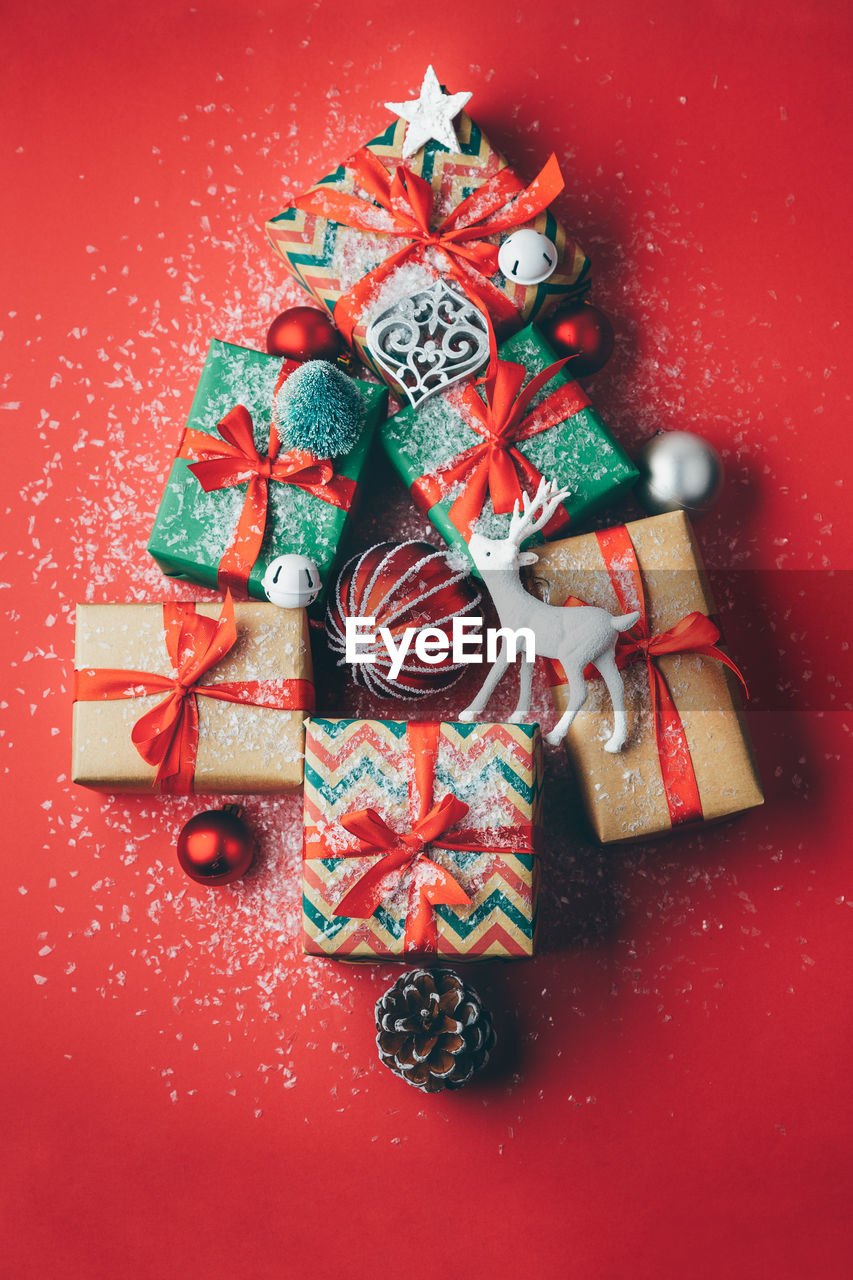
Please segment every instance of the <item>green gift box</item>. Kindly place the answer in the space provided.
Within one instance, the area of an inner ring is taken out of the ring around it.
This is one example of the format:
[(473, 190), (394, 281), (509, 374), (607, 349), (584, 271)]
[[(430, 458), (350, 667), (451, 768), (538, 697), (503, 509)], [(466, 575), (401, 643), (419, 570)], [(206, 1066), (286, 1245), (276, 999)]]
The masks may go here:
[[(546, 379), (546, 371), (557, 359), (540, 332), (531, 325), (502, 343), (498, 349), (496, 392), (487, 398), (483, 387), (470, 378), (432, 397), (416, 410), (406, 407), (386, 421), (381, 433), (383, 445), (416, 502), (450, 545), (465, 548), (472, 531), (497, 539), (507, 535), (512, 503), (523, 489), (532, 494), (541, 478), (552, 480), (571, 491), (545, 532), (549, 538), (565, 532), (567, 527), (600, 507), (621, 497), (637, 480), (637, 470), (612, 436), (565, 364)], [(538, 534), (529, 543), (543, 541)]]
[[(365, 407), (359, 440), (349, 452), (329, 462), (290, 450), (286, 440), (268, 461), (274, 391), (285, 363), (282, 358), (214, 340), (210, 347), (187, 422), (148, 543), (148, 550), (167, 575), (216, 589), (234, 583), (230, 575), (235, 558), (244, 560), (243, 583), (250, 597), (265, 599), (261, 580), (270, 561), (287, 552), (305, 555), (316, 563), (325, 590), (377, 426), (387, 414), (387, 389), (373, 384), (355, 381)], [(190, 467), (201, 457), (223, 459), (215, 464), (231, 471), (223, 487), (205, 489)], [(241, 438), (225, 426), (226, 438), (222, 434), (223, 419), (233, 422), (235, 406), (244, 406), (235, 425), (242, 430), (242, 452), (227, 440)], [(245, 537), (256, 546), (246, 560)], [(245, 540), (237, 554), (232, 548), (242, 536)]]

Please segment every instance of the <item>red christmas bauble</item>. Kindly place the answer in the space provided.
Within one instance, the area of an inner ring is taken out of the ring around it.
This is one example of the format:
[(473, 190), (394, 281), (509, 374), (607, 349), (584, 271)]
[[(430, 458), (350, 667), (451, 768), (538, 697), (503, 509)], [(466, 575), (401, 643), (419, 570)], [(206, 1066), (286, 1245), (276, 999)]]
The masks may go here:
[(572, 377), (581, 378), (594, 374), (606, 364), (614, 350), (614, 332), (610, 321), (606, 315), (597, 308), (587, 303), (579, 303), (557, 312), (543, 321), (542, 328), (544, 335), (559, 356), (574, 356), (565, 367)]
[(391, 657), (377, 630), (386, 626), (397, 644), (405, 628), (434, 628), (451, 639), (453, 617), (474, 615), (481, 597), (465, 571), (452, 569), (445, 554), (424, 541), (383, 542), (352, 558), (341, 571), (327, 608), (326, 629), (330, 649), (345, 659), (345, 624), (348, 617), (375, 617), (376, 623), (373, 632), (361, 631), (363, 638), (358, 652), (376, 657), (373, 663), (353, 663), (350, 668), (353, 680), (380, 697), (414, 699), (447, 689), (457, 681), (465, 669), (463, 664), (453, 663), (450, 651), (436, 663), (423, 662), (411, 645), (399, 674), (391, 678)]
[(252, 864), (255, 852), (255, 839), (240, 815), (240, 810), (235, 806), (227, 806), (223, 809), (206, 811), (196, 815), (187, 822), (178, 837), (177, 848), (178, 861), (187, 875), (198, 883), (210, 886), (224, 885), (242, 877)]
[(325, 312), (313, 307), (297, 306), (284, 311), (275, 318), (268, 330), (266, 342), (268, 354), (304, 361), (315, 359), (334, 361), (342, 349), (342, 339)]

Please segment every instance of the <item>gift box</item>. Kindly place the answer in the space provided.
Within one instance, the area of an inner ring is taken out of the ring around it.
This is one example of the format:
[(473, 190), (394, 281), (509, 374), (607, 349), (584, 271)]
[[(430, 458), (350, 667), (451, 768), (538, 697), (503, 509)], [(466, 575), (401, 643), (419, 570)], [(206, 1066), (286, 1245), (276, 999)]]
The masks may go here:
[[(265, 225), (273, 249), (309, 293), (326, 308), (347, 341), (357, 349), (363, 360), (394, 388), (396, 381), (365, 349), (368, 322), (402, 297), (414, 295), (440, 278), (451, 282), (503, 331), (510, 331), (588, 289), (589, 262), (548, 207), (564, 185), (553, 156), (534, 183), (526, 188), (472, 120), (462, 112), (454, 122), (461, 148), (457, 154), (432, 140), (407, 161), (401, 160), (407, 122), (398, 120)], [(523, 285), (505, 277), (497, 268), (497, 248), (505, 234), (524, 227), (541, 231), (554, 245), (558, 258), (555, 272), (539, 284)]]
[[(606, 843), (660, 835), (687, 824), (718, 819), (763, 803), (762, 791), (741, 707), (740, 673), (718, 643), (721, 634), (714, 619), (715, 605), (690, 524), (684, 512), (673, 512), (544, 546), (531, 574), (531, 589), (553, 605), (597, 604), (616, 616), (641, 611), (635, 627), (617, 637), (616, 660), (623, 674), (628, 732), (623, 750), (610, 754), (603, 749), (613, 727), (613, 710), (602, 679), (586, 678), (587, 700), (568, 731), (566, 745), (589, 819), (599, 840)], [(568, 690), (561, 667), (549, 663), (553, 695), (559, 715), (567, 708)]]
[(312, 719), (307, 723), (303, 876), (303, 943), (306, 953), (350, 960), (384, 959), (436, 954), (457, 960), (530, 956), (534, 951), (543, 762), (537, 725), (436, 723)]
[[(513, 505), (525, 490), (532, 495), (543, 477), (572, 490), (543, 532), (553, 538), (572, 522), (621, 497), (635, 482), (638, 472), (620, 446), (614, 441), (578, 383), (569, 376), (570, 362), (558, 360), (537, 328), (530, 326), (501, 344), (487, 371), (484, 386), (470, 378), (435, 396), (417, 411), (407, 407), (388, 419), (381, 430), (381, 442), (416, 502), (449, 544), (464, 547), (472, 532), (499, 538), (507, 535)], [(543, 540), (538, 534), (528, 544)]]
[(234, 603), (229, 593), (224, 603), (77, 605), (76, 616), (75, 679), (72, 744), (72, 781), (90, 788), (109, 791), (247, 793), (291, 791), (302, 786), (304, 762), (304, 718), (313, 707), (312, 667), (305, 611), (255, 603)]
[(340, 541), (351, 513), (375, 428), (387, 413), (387, 390), (373, 384), (356, 382), (364, 404), (361, 434), (352, 451), (331, 461), (281, 444), (273, 418), (273, 396), (293, 362), (215, 340), (211, 345), (147, 548), (167, 575), (263, 600), (262, 577), (269, 562), (284, 553), (303, 553), (316, 563), (325, 590)]

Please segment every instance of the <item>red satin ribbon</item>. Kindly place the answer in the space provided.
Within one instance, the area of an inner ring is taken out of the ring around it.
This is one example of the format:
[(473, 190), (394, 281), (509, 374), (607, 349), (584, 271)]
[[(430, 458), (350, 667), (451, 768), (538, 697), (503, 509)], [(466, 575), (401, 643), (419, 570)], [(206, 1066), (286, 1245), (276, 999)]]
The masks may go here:
[[(521, 389), (527, 371), (524, 365), (498, 359), (493, 337), (492, 354), (484, 385), (485, 401), (472, 383), (460, 391), (451, 389), (446, 396), (473, 431), (485, 438), (483, 443), (472, 446), (440, 466), (433, 474), (417, 478), (410, 487), (413, 500), (424, 513), (443, 498), (449, 486), (462, 483), (463, 489), (451, 506), (448, 517), (467, 540), (482, 510), (488, 490), (496, 514), (510, 513), (516, 501), (521, 502), (522, 491), (535, 492), (543, 476), (516, 445), (572, 417), (590, 403), (577, 382), (564, 383), (528, 414), (526, 410), (534, 396), (572, 357), (561, 358), (537, 374)], [(570, 518), (562, 503), (546, 527), (545, 536), (553, 536), (566, 528)]]
[(435, 228), (431, 227), (435, 196), (429, 183), (402, 165), (397, 165), (392, 178), (379, 157), (363, 147), (350, 162), (359, 186), (377, 203), (322, 186), (298, 198), (294, 203), (301, 210), (366, 233), (387, 235), (407, 242), (374, 268), (334, 307), (334, 322), (348, 343), (369, 296), (403, 262), (431, 248), (444, 256), (448, 272), (471, 298), (499, 321), (512, 320), (517, 308), (487, 279), (498, 271), (498, 246), (485, 243), (487, 237), (527, 223), (547, 209), (565, 185), (553, 153), (534, 181), (526, 188), (509, 168), (502, 169), (463, 201)]
[[(396, 833), (374, 809), (364, 809), (341, 816), (339, 823), (359, 840), (359, 848), (342, 851), (331, 843), (325, 830), (306, 846), (305, 858), (318, 858), (383, 856), (359, 878), (335, 909), (335, 916), (368, 919), (389, 893), (389, 883), (396, 885), (408, 874), (409, 880), (404, 939), (404, 952), (435, 953), (437, 949), (436, 905), (471, 905), (470, 897), (452, 874), (428, 857), (425, 851), (432, 843), (449, 850), (509, 854), (533, 854), (534, 849), (532, 824), (512, 827), (513, 845), (494, 843), (495, 829), (467, 828), (449, 832), (467, 813), (469, 806), (450, 793), (439, 802), (432, 804), (440, 726), (435, 722), (409, 722), (405, 733), (411, 768), (409, 790), (410, 830)], [(430, 879), (425, 883), (422, 872), (426, 867)]]
[[(336, 908), (335, 915), (368, 919), (384, 899), (389, 875), (397, 880), (406, 872), (410, 872), (404, 943), (404, 951), (436, 951), (437, 933), (433, 905), (470, 905), (470, 898), (455, 878), (445, 869), (428, 857), (424, 850), (467, 813), (468, 805), (449, 794), (413, 823), (410, 831), (403, 833), (394, 832), (373, 809), (366, 809), (342, 817), (342, 825), (360, 840), (359, 856), (383, 853), (383, 857), (365, 872)], [(423, 880), (425, 870), (428, 874), (428, 883)]]
[[(217, 424), (220, 439), (205, 432), (187, 428), (177, 457), (198, 459), (189, 467), (206, 493), (247, 483), (245, 500), (230, 543), (218, 566), (218, 582), (221, 590), (231, 589), (239, 597), (246, 597), (249, 576), (257, 560), (263, 541), (268, 508), (268, 481), (293, 485), (340, 509), (348, 510), (357, 486), (351, 478), (335, 474), (331, 460), (317, 458), (309, 452), (295, 448), (280, 454), (280, 438), (275, 422), (271, 422), (266, 456), (259, 453), (255, 445), (251, 414), (243, 405), (237, 405)], [(275, 388), (276, 392), (295, 367), (284, 363)]]
[(172, 677), (152, 673), (108, 668), (74, 670), (74, 701), (97, 701), (132, 698), (164, 692), (166, 697), (137, 721), (132, 731), (132, 741), (146, 763), (157, 767), (155, 782), (164, 794), (191, 794), (198, 744), (199, 722), (197, 695), (233, 702), (282, 710), (314, 711), (314, 689), (310, 681), (291, 679), (252, 680), (201, 685), (197, 682), (231, 650), (237, 638), (232, 596), (228, 591), (218, 620), (196, 613), (194, 603), (163, 604), (166, 648), (175, 673)]
[[(672, 826), (703, 819), (703, 810), (684, 726), (664, 677), (654, 659), (665, 654), (697, 653), (721, 662), (738, 677), (748, 697), (748, 691), (743, 675), (733, 661), (716, 646), (721, 632), (710, 618), (698, 611), (692, 611), (664, 632), (652, 634), (649, 626), (643, 580), (636, 552), (625, 525), (598, 532), (596, 537), (622, 613), (640, 610), (640, 617), (632, 629), (617, 636), (615, 655), (617, 665), (621, 670), (639, 659), (646, 662), (661, 775)], [(549, 662), (551, 686), (566, 683), (564, 671), (558, 662)], [(585, 678), (595, 678), (599, 673), (591, 666), (584, 671)], [(575, 607), (585, 602), (570, 596), (564, 604)]]

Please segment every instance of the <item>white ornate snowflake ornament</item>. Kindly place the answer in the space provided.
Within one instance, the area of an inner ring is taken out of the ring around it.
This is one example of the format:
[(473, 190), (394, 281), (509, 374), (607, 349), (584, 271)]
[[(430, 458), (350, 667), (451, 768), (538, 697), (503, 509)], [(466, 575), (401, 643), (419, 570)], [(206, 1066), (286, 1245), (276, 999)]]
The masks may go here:
[(402, 152), (402, 159), (409, 159), (430, 140), (435, 140), (452, 152), (459, 152), (459, 142), (452, 122), (472, 96), (470, 92), (447, 94), (442, 91), (433, 67), (429, 65), (426, 71), (418, 99), (407, 102), (385, 102), (385, 107), (408, 122)]
[(427, 287), (400, 299), (370, 320), (365, 339), (367, 348), (376, 363), (393, 376), (415, 409), (430, 396), (478, 370), (489, 359), (489, 325), (483, 313), (463, 294), (442, 277)]

